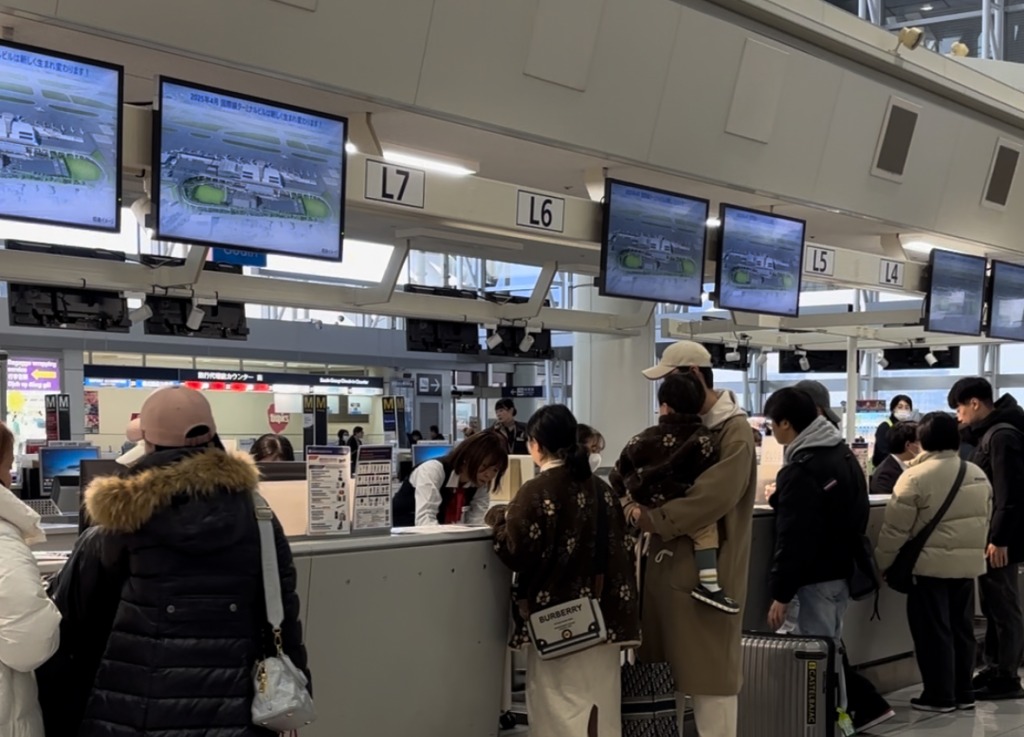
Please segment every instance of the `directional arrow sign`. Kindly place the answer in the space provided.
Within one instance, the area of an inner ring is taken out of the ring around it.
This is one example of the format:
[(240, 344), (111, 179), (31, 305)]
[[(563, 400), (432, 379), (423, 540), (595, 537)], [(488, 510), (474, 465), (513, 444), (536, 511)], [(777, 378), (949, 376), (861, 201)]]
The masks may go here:
[(416, 393), (420, 396), (441, 396), (442, 382), (442, 375), (438, 374), (417, 374), (416, 381)]
[(54, 370), (50, 370), (34, 369), (31, 373), (32, 378), (36, 380), (51, 379), (57, 379), (57, 372)]

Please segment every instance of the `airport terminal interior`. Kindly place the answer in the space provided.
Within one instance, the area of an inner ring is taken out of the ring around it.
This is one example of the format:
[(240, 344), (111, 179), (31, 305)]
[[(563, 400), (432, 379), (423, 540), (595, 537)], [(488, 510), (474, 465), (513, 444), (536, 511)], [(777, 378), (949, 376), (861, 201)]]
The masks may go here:
[[(291, 543), (318, 717), (301, 735), (478, 737), (558, 735), (529, 722), (526, 654), (508, 649), (512, 574), (494, 555), (492, 529), (457, 515), (438, 526), (397, 527), (392, 498), (422, 468), (497, 425), (508, 439), (509, 467), (486, 501), (494, 511), (542, 472), (519, 425), (545, 405), (563, 404), (605, 439), (595, 473), (606, 480), (631, 438), (657, 421), (659, 380), (672, 370), (679, 341), (703, 345), (715, 385), (745, 413), (758, 447), (748, 574), (740, 613), (745, 647), (768, 630), (776, 514), (769, 500), (787, 458), (764, 408), (774, 392), (812, 379), (867, 480), (877, 465), (878, 430), (900, 420), (951, 411), (948, 394), (956, 381), (977, 376), (1024, 404), (1024, 183), (1015, 183), (1024, 144), (1024, 5), (1010, 0), (540, 0), (486, 4), (476, 0), (0, 0), (0, 418), (16, 437), (11, 489), (41, 517), (47, 540), (33, 549), (43, 578), (58, 575), (88, 522), (83, 492), (95, 479), (119, 474), (144, 451), (126, 431), (154, 390), (184, 386), (206, 397), (227, 451), (251, 454), (268, 433), (289, 442), (295, 456), (262, 462), (260, 488)], [(626, 737), (833, 737), (853, 733), (910, 737), (1024, 736), (1024, 695), (946, 714), (920, 711), (921, 678), (903, 595), (882, 583), (876, 596), (851, 601), (841, 629), (847, 667), (831, 654), (826, 678), (807, 665), (787, 692), (781, 670), (745, 664), (737, 727), (700, 726), (689, 701), (622, 720)], [(854, 676), (891, 706), (849, 724), (841, 703)], [(870, 494), (867, 542), (877, 541), (891, 494)], [(987, 617), (976, 603), (975, 635), (983, 643)]]

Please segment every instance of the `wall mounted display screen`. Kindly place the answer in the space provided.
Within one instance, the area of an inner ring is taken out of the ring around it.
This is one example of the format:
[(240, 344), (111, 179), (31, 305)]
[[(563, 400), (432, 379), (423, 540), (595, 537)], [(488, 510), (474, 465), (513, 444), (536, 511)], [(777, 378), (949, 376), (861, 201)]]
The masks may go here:
[(806, 226), (804, 221), (722, 204), (720, 218), (718, 266), (716, 286), (719, 307), (723, 309), (784, 316), (798, 316), (805, 233)]
[(123, 69), (117, 66), (0, 41), (0, 217), (116, 232), (120, 225), (121, 170), (120, 165)]
[(930, 257), (930, 282), (927, 297), (926, 330), (932, 332), (977, 336), (981, 333), (985, 292), (987, 262), (985, 258), (947, 251), (933, 250)]
[(159, 239), (331, 260), (341, 259), (344, 224), (344, 187), (347, 123), (346, 119), (161, 77), (159, 112), (154, 150), (157, 190), (155, 194), (157, 235)]
[(994, 338), (1024, 342), (1024, 266), (997, 261), (992, 263), (992, 272), (990, 285), (989, 318), (989, 337)]
[(709, 205), (707, 201), (660, 190), (608, 179), (606, 183), (600, 290), (602, 295), (699, 306), (702, 302), (706, 233)]

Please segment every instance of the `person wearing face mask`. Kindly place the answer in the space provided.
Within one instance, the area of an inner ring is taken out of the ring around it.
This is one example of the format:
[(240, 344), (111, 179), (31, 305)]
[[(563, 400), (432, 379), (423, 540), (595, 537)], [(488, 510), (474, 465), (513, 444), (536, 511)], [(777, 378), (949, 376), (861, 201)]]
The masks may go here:
[(890, 446), (891, 454), (879, 465), (875, 469), (870, 478), (870, 493), (881, 495), (892, 494), (898, 480), (903, 473), (908, 468), (908, 464), (921, 453), (921, 447), (918, 441), (918, 424), (914, 422), (900, 422), (892, 427), (890, 434)]
[(490, 489), (500, 481), (508, 467), (508, 455), (504, 437), (494, 430), (475, 434), (457, 445), (443, 458), (424, 462), (415, 468), (392, 500), (394, 527), (415, 527), (454, 524), (482, 525), (490, 503)]
[(589, 456), (589, 462), (592, 473), (596, 473), (601, 466), (603, 461), (602, 454), (606, 447), (606, 443), (602, 434), (594, 428), (581, 422), (578, 427), (578, 443), (587, 449)]
[(890, 417), (880, 424), (876, 431), (874, 448), (872, 456), (872, 466), (877, 469), (892, 453), (891, 444), (891, 436), (893, 427), (898, 423), (911, 421), (914, 417), (913, 401), (908, 395), (896, 395), (890, 402)]

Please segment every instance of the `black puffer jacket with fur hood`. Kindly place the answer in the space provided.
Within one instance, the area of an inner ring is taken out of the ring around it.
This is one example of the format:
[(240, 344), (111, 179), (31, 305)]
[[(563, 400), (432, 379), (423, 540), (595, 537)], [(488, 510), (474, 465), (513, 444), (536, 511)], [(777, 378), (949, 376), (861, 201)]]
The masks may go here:
[[(51, 590), (63, 616), (60, 652), (38, 673), (48, 735), (91, 737), (263, 737), (269, 733), (251, 725), (253, 664), (273, 648), (263, 600), (259, 539), (251, 492), (258, 485), (258, 471), (248, 458), (206, 448), (202, 451), (164, 451), (146, 457), (124, 477), (99, 479), (86, 491), (87, 510), (94, 525), (82, 538)], [(287, 540), (276, 518), (274, 523), (285, 613), (283, 648), (299, 668), (306, 670), (307, 662), (301, 631), (295, 569)]]

